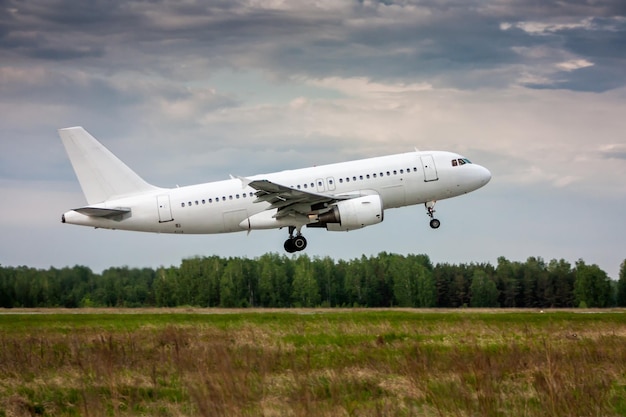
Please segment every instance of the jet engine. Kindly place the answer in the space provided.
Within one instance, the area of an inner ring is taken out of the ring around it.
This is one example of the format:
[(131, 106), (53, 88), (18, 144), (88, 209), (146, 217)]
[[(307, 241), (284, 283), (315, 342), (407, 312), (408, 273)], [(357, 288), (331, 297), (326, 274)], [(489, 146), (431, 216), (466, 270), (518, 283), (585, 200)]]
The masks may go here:
[(383, 205), (381, 197), (376, 194), (351, 199), (339, 202), (331, 206), (330, 210), (319, 214), (316, 217), (317, 222), (306, 225), (309, 227), (325, 227), (330, 231), (348, 231), (362, 228), (371, 225), (383, 222)]

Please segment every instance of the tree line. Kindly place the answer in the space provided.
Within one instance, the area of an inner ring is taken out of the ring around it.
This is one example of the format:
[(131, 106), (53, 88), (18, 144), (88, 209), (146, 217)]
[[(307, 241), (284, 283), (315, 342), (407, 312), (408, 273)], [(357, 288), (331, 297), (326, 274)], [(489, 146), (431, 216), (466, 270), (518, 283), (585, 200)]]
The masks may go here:
[(306, 255), (291, 257), (270, 253), (254, 259), (241, 258), (201, 257), (186, 259), (177, 267), (145, 268), (113, 267), (98, 274), (83, 266), (42, 269), (0, 266), (0, 307), (163, 307), (186, 306), (211, 307), (417, 307), (492, 307), (515, 308), (602, 307), (626, 306), (626, 260), (622, 263), (618, 281), (613, 281), (596, 265), (588, 265), (581, 259), (573, 265), (562, 259), (546, 262), (540, 257), (530, 257), (524, 262), (511, 261), (501, 256), (495, 266), (487, 263), (453, 264), (444, 263), (433, 265), (427, 255), (401, 255), (385, 253), (351, 260), (334, 260), (330, 258), (312, 258)]

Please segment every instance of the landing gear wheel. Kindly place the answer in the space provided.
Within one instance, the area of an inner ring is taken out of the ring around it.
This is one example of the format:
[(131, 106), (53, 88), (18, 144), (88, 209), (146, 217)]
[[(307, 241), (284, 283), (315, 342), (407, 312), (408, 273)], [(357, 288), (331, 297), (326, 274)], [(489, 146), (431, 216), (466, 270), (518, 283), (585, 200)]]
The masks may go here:
[[(300, 232), (300, 228), (296, 228), (295, 226), (289, 226), (289, 238), (285, 241), (284, 246), (285, 251), (289, 253), (293, 253), (299, 251), (301, 251), (305, 249), (307, 245), (307, 241), (304, 237)], [(294, 232), (297, 232), (296, 236), (294, 236)]]
[(294, 238), (290, 238), (285, 241), (284, 246), (285, 251), (289, 253), (293, 253), (297, 251), (296, 247), (294, 245)]
[(296, 251), (301, 251), (305, 249), (307, 245), (307, 240), (301, 235), (299, 235), (292, 239), (292, 244)]
[(439, 220), (434, 218), (434, 214), (435, 212), (434, 207), (436, 203), (436, 201), (430, 201), (425, 203), (425, 206), (427, 211), (427, 215), (431, 218), (430, 222), (430, 226), (432, 229), (436, 229), (440, 227), (440, 223), (441, 224)]

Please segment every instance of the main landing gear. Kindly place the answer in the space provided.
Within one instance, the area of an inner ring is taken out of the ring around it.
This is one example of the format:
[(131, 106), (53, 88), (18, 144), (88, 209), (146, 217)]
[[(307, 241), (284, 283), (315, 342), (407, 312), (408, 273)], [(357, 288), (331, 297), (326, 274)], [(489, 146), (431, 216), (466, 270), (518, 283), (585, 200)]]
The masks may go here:
[(307, 245), (307, 241), (301, 233), (299, 229), (298, 230), (296, 236), (294, 236), (294, 232), (297, 228), (293, 226), (289, 226), (289, 238), (285, 241), (284, 245), (284, 249), (289, 253), (293, 253), (299, 251), (301, 251), (305, 249)]
[(425, 206), (427, 210), (427, 215), (431, 218), (430, 223), (430, 227), (434, 229), (440, 228), (439, 227), (441, 223), (439, 220), (434, 218), (434, 211), (435, 213), (434, 207), (436, 203), (436, 201), (430, 201), (425, 203)]

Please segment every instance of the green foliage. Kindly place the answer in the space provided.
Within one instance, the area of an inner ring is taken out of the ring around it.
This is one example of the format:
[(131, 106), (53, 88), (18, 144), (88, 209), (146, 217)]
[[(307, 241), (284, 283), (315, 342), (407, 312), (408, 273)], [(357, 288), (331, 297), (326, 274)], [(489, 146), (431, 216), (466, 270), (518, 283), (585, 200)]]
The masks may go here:
[(621, 307), (626, 307), (626, 260), (624, 260), (621, 265), (620, 270), (619, 277), (617, 285), (617, 305)]
[(484, 271), (476, 270), (473, 275), (472, 283), (470, 287), (471, 297), (471, 301), (470, 303), (471, 307), (498, 307), (498, 290), (495, 283)]
[(315, 272), (311, 261), (309, 257), (305, 255), (299, 257), (296, 261), (293, 282), (293, 291), (292, 295), (293, 301), (293, 305), (297, 307), (313, 307), (318, 305), (320, 301), (320, 296), (318, 283), (316, 279)]
[(574, 268), (564, 260), (552, 260), (547, 263), (537, 257), (530, 257), (524, 262), (510, 261), (500, 256), (495, 268), (489, 264), (432, 264), (427, 255), (397, 255), (383, 252), (376, 256), (334, 261), (330, 258), (311, 258), (306, 255), (290, 257), (270, 253), (256, 259), (208, 257), (197, 257), (183, 260), (178, 267), (152, 269), (144, 268), (114, 267), (97, 274), (83, 266), (59, 269), (39, 270), (26, 267), (0, 267), (0, 307), (164, 307), (187, 306), (210, 307), (313, 307), (322, 305), (328, 307), (354, 306), (371, 307), (495, 307), (576, 307), (583, 303), (590, 307), (626, 306), (626, 262), (622, 266), (618, 283), (613, 283), (597, 265), (586, 265), (581, 259)]
[(580, 305), (583, 301), (589, 307), (607, 307), (611, 305), (611, 288), (610, 281), (605, 272), (600, 269), (597, 265), (587, 265), (580, 259), (576, 265), (576, 278), (574, 286), (576, 299)]

